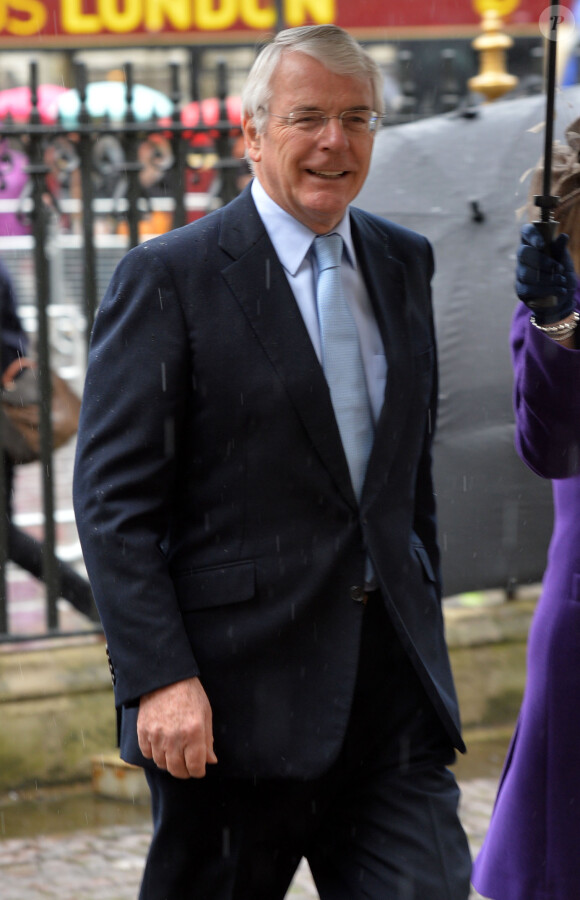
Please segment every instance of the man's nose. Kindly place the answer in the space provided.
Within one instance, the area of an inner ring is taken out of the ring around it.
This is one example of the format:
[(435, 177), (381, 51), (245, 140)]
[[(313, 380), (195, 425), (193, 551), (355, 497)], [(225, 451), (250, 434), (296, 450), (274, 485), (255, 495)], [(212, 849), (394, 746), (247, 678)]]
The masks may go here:
[(337, 115), (327, 117), (321, 130), (319, 137), (323, 142), (332, 146), (337, 145), (343, 145), (348, 144), (348, 138), (345, 132), (342, 119)]

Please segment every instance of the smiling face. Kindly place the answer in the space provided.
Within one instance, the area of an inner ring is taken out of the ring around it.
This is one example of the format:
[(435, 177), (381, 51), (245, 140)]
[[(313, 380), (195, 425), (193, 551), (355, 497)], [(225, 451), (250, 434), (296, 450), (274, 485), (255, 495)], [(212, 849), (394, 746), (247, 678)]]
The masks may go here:
[[(270, 115), (264, 132), (258, 134), (253, 118), (246, 118), (243, 123), (247, 152), (254, 165), (255, 174), (266, 191), (277, 204), (316, 233), (321, 234), (331, 231), (342, 218), (348, 205), (360, 191), (367, 175), (373, 144), (372, 133), (346, 134), (338, 119), (332, 117), (318, 134), (303, 133), (283, 120)], [(282, 57), (272, 79), (272, 96), (268, 111), (281, 117), (300, 110), (319, 110), (330, 117), (351, 109), (373, 109), (372, 81), (333, 73), (312, 57), (300, 52), (287, 52)]]

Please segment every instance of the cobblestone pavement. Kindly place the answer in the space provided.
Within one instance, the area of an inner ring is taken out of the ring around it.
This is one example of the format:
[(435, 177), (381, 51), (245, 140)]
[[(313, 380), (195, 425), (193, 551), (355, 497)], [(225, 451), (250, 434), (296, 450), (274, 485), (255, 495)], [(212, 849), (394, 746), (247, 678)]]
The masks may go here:
[[(0, 895), (3, 900), (40, 900), (44, 898), (58, 898), (62, 900), (135, 900), (150, 833), (150, 827), (146, 823), (136, 826), (121, 826), (82, 830), (61, 834), (41, 834), (21, 839), (0, 840)], [(495, 778), (481, 778), (462, 782), (462, 798), (461, 815), (474, 853), (479, 848), (487, 827), (497, 783)], [(303, 864), (297, 873), (288, 895), (288, 900), (311, 900), (318, 897), (307, 866)], [(473, 892), (472, 900), (479, 896)]]

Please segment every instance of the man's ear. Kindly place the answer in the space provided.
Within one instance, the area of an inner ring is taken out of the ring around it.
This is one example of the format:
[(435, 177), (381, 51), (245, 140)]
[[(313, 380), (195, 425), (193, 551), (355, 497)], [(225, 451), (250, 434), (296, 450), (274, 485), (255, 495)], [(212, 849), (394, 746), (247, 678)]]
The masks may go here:
[(249, 159), (253, 162), (259, 162), (261, 158), (261, 135), (256, 128), (254, 116), (246, 117), (242, 122), (245, 146)]

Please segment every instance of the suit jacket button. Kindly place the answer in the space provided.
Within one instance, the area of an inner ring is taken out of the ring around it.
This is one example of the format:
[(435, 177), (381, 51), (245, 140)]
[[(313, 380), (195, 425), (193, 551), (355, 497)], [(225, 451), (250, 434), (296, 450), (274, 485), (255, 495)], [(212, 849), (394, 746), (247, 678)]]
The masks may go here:
[(114, 667), (108, 646), (106, 646), (106, 653), (108, 664), (110, 674), (113, 687), (115, 687), (116, 683), (116, 675)]
[(355, 585), (350, 587), (350, 595), (352, 600), (356, 602), (363, 602), (364, 597), (365, 593), (364, 591), (364, 587)]

